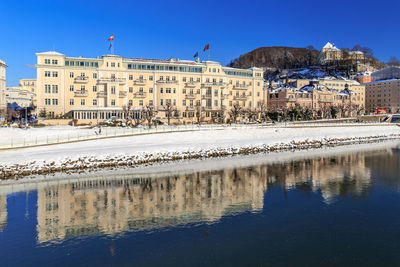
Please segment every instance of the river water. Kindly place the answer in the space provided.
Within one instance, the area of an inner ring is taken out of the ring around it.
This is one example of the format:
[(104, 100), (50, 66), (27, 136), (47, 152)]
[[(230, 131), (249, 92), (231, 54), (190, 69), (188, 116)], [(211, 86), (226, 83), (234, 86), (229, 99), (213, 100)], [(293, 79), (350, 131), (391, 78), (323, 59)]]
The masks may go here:
[[(0, 266), (50, 265), (65, 266), (77, 265), (94, 266), (192, 266), (217, 265), (240, 266), (289, 266), (320, 265), (399, 266), (400, 259), (400, 144), (393, 142), (373, 149), (353, 150), (264, 163), (260, 163), (261, 155), (245, 164), (223, 164), (219, 167), (208, 168), (206, 164), (193, 171), (170, 171), (165, 173), (133, 175), (126, 174), (82, 175), (76, 179), (61, 179), (31, 183), (27, 185), (0, 185)], [(214, 165), (221, 159), (212, 159)]]

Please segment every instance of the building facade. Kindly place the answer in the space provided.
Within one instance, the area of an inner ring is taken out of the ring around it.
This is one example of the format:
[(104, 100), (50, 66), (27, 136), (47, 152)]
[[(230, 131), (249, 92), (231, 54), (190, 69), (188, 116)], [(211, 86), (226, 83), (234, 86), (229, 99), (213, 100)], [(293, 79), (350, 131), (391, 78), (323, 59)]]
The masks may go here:
[(399, 113), (400, 111), (400, 79), (391, 79), (389, 80), (374, 81), (366, 84), (366, 108), (367, 112), (371, 113), (378, 109), (387, 109), (388, 112), (392, 112)]
[(36, 79), (20, 79), (19, 86), (20, 89), (23, 90), (31, 92), (33, 95), (33, 104), (36, 108), (37, 104), (36, 97)]
[(6, 80), (6, 70), (7, 66), (5, 62), (1, 60), (0, 61), (0, 117), (5, 116), (6, 110), (6, 102), (5, 98)]
[(157, 117), (164, 120), (167, 115), (166, 106), (170, 105), (177, 109), (173, 116), (181, 121), (197, 121), (196, 117), (201, 117), (201, 121), (211, 121), (221, 114), (226, 115), (229, 108), (236, 104), (248, 109), (256, 109), (265, 99), (264, 90), (263, 70), (258, 68), (246, 69), (238, 69), (221, 66), (220, 63), (209, 61), (191, 61), (175, 59), (165, 60), (158, 60), (125, 58), (114, 55), (108, 55), (96, 58), (69, 57), (56, 52), (37, 53), (37, 81), (36, 86), (38, 111), (44, 110), (53, 116), (69, 113), (76, 119), (86, 122), (113, 118), (122, 119), (124, 115), (124, 108), (129, 107), (133, 110), (138, 112), (147, 106), (151, 106), (158, 111)]
[(319, 83), (319, 81), (311, 81), (309, 85), (304, 86), (299, 89), (292, 87), (284, 87), (273, 90), (269, 92), (268, 105), (269, 110), (272, 111), (285, 112), (296, 107), (310, 111), (313, 118), (329, 118), (333, 116), (331, 107), (334, 107), (337, 112), (336, 117), (342, 117), (358, 115), (362, 111), (360, 96), (356, 93), (347, 88), (341, 90), (331, 89), (324, 85)]
[(7, 105), (8, 104), (15, 103), (19, 105), (17, 106), (24, 107), (32, 107), (33, 105), (33, 101), (35, 94), (30, 91), (24, 90), (20, 87), (7, 87), (5, 91), (5, 96)]

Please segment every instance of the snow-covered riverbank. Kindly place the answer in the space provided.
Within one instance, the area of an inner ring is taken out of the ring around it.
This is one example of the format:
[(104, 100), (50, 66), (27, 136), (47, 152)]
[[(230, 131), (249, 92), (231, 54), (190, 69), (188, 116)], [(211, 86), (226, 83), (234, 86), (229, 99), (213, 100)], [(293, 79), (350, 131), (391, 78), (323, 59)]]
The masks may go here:
[(0, 152), (0, 177), (5, 178), (35, 174), (91, 168), (97, 168), (119, 166), (134, 166), (151, 162), (177, 160), (187, 158), (214, 157), (238, 154), (247, 154), (292, 149), (301, 149), (314, 148), (328, 145), (345, 144), (400, 138), (400, 128), (395, 125), (383, 126), (333, 127), (287, 128), (276, 128), (272, 127), (248, 129), (232, 129), (171, 133), (137, 136), (88, 141), (77, 143), (4, 151)]

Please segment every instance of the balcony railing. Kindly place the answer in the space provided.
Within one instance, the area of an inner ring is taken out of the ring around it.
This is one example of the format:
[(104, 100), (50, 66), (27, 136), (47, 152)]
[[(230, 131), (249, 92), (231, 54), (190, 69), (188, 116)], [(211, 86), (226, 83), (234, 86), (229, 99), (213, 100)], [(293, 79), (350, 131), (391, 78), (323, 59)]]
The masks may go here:
[(202, 99), (207, 99), (212, 98), (212, 94), (204, 94), (206, 95), (202, 95)]
[(247, 96), (245, 95), (240, 95), (238, 96), (234, 96), (234, 100), (247, 100)]
[(235, 84), (234, 86), (233, 84), (233, 89), (240, 90), (247, 90), (248, 88), (248, 86), (246, 85)]
[(100, 84), (113, 83), (124, 84), (126, 83), (126, 79), (124, 78), (101, 78), (97, 80), (97, 83)]
[(77, 76), (79, 77), (75, 77), (74, 81), (77, 83), (87, 83), (89, 79), (88, 76)]
[(146, 79), (138, 79), (134, 81), (134, 84), (139, 85), (145, 85), (146, 83)]
[(97, 96), (98, 98), (102, 98), (107, 96), (107, 92), (103, 91), (99, 91), (98, 93), (97, 91)]
[(134, 92), (134, 97), (137, 98), (145, 98), (147, 94), (145, 93), (147, 92), (136, 92), (135, 94)]
[(125, 98), (127, 95), (127, 91), (119, 91), (119, 97), (121, 98)]
[(193, 106), (187, 106), (186, 109), (186, 111), (195, 111), (195, 107)]
[(186, 94), (186, 98), (189, 99), (194, 99), (196, 96), (193, 94)]
[(225, 87), (226, 85), (226, 83), (222, 82), (206, 82), (201, 85), (204, 87)]
[(84, 97), (88, 96), (88, 91), (86, 90), (82, 90), (78, 91), (75, 91), (74, 94), (75, 97)]
[(197, 87), (195, 86), (199, 83), (194, 81), (188, 81), (190, 82), (186, 82), (185, 85), (187, 87)]
[(157, 80), (157, 83), (160, 84), (176, 84), (179, 82), (176, 80)]

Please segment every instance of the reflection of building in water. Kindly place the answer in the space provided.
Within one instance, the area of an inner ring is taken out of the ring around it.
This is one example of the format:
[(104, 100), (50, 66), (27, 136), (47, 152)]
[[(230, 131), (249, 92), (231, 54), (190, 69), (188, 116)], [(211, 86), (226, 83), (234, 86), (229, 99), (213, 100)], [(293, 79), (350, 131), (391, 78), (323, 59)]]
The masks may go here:
[(7, 210), (7, 196), (5, 195), (0, 195), (0, 231), (2, 231), (5, 227), (7, 224), (7, 219), (8, 215)]
[(190, 175), (172, 176), (161, 178), (132, 178), (89, 180), (80, 180), (72, 183), (53, 186), (38, 190), (38, 242), (44, 242), (82, 234), (99, 233), (113, 234), (127, 229), (136, 230), (149, 229), (203, 221), (216, 221), (224, 215), (240, 212), (262, 210), (264, 201), (264, 194), (266, 190), (266, 166), (259, 166), (240, 169), (235, 169), (194, 173)]
[(269, 175), (282, 182), (287, 190), (288, 189), (306, 184), (310, 184), (312, 190), (320, 190), (324, 200), (328, 203), (332, 201), (335, 196), (346, 194), (357, 195), (362, 195), (369, 186), (371, 182), (371, 176), (370, 171), (365, 164), (365, 157), (363, 153), (355, 153), (337, 157), (324, 157), (285, 163), (275, 164), (268, 169)]

